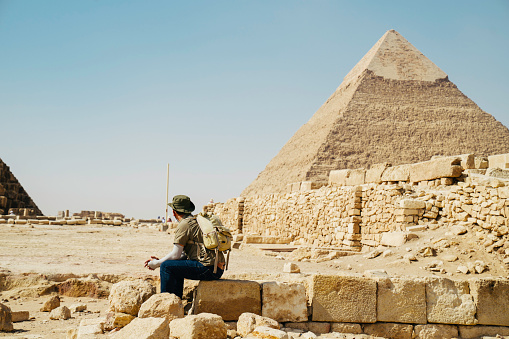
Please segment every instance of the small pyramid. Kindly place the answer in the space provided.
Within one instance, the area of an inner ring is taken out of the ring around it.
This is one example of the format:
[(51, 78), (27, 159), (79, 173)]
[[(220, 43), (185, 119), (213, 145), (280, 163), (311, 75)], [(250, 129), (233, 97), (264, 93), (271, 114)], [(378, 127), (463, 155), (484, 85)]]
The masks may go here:
[(22, 215), (31, 216), (42, 215), (42, 213), (12, 173), (7, 165), (0, 159), (0, 215), (9, 213), (9, 210), (13, 210), (16, 215)]
[(252, 183), (242, 192), (241, 196), (286, 192), (286, 184), (303, 181), (327, 182), (330, 170), (368, 167), (373, 164), (387, 162), (396, 165), (429, 160), (433, 155), (454, 155), (470, 153), (482, 156), (509, 152), (509, 130), (492, 116), (482, 110), (449, 80), (447, 74), (427, 58), (396, 31), (389, 29), (346, 76), (338, 88), (310, 119), (293, 136)]

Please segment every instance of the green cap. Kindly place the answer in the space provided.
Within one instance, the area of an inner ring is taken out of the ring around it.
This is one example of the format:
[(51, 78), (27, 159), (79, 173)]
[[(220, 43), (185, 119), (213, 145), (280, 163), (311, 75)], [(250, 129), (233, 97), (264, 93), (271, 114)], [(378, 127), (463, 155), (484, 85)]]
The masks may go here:
[(173, 197), (173, 201), (172, 202), (168, 204), (171, 208), (177, 212), (184, 213), (191, 213), (195, 210), (195, 206), (188, 196), (182, 195), (178, 195)]

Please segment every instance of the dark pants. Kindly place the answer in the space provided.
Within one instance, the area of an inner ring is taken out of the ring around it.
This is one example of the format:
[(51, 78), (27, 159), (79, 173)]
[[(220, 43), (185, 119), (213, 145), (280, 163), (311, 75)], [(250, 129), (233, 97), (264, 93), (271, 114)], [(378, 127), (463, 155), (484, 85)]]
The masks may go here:
[(213, 274), (214, 266), (203, 266), (200, 262), (192, 260), (168, 260), (163, 262), (160, 267), (161, 293), (173, 293), (182, 299), (184, 283), (184, 279), (199, 280), (216, 280), (221, 278), (224, 271), (217, 267), (217, 273)]

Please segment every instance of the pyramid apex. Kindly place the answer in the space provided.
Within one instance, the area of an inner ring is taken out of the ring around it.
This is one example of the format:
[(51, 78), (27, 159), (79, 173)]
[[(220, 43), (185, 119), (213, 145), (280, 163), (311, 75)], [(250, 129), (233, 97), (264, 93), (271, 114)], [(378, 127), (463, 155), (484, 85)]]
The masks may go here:
[(409, 42), (399, 33), (395, 29), (390, 29), (383, 35), (358, 63), (347, 75), (344, 79), (345, 84), (357, 79), (366, 69), (378, 76), (393, 80), (407, 80), (430, 81), (447, 78), (447, 74), (444, 72)]

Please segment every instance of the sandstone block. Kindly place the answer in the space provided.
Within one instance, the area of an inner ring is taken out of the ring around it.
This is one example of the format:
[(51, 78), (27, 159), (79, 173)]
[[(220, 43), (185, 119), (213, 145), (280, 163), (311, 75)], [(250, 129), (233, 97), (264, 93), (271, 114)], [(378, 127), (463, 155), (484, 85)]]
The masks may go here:
[(346, 179), (346, 185), (349, 186), (354, 186), (363, 185), (365, 182), (365, 178), (366, 170), (362, 168), (360, 169), (356, 169), (350, 170), (350, 172)]
[(247, 243), (268, 244), (286, 244), (291, 243), (292, 239), (286, 237), (272, 236), (266, 236), (251, 234), (245, 234), (242, 242)]
[(492, 325), (509, 326), (509, 280), (500, 278), (483, 278), (479, 279), (474, 279), (470, 281), (471, 292), (477, 305), (477, 316), (480, 324), (487, 325)]
[(266, 338), (275, 339), (289, 339), (288, 334), (285, 332), (281, 330), (263, 326), (258, 326), (260, 327), (256, 327), (254, 331), (250, 333), (249, 337), (253, 338), (257, 338), (268, 339)]
[(220, 315), (226, 321), (236, 321), (242, 313), (248, 312), (261, 315), (261, 287), (259, 283), (252, 281), (230, 280), (217, 280), (215, 281), (200, 281), (196, 291), (195, 304), (195, 314), (206, 312)]
[(378, 184), (382, 182), (382, 175), (383, 173), (386, 169), (387, 168), (391, 166), (389, 163), (385, 162), (386, 163), (382, 163), (371, 165), (370, 169), (366, 171), (365, 178), (365, 183), (374, 183)]
[(359, 334), (363, 333), (362, 328), (360, 324), (346, 323), (333, 323), (332, 322), (330, 332), (344, 333)]
[(329, 178), (329, 185), (338, 186), (344, 186), (346, 185), (346, 181), (349, 175), (351, 170), (347, 169), (342, 169), (344, 170), (334, 170), (330, 171)]
[(57, 296), (52, 296), (44, 303), (40, 310), (40, 311), (45, 312), (50, 312), (54, 309), (60, 306), (60, 298)]
[(13, 331), (12, 316), (11, 309), (7, 306), (3, 304), (0, 303), (0, 331), (4, 331), (8, 332)]
[(374, 336), (387, 338), (404, 339), (412, 339), (413, 325), (408, 325), (392, 323), (376, 323), (374, 324), (368, 324), (364, 325), (364, 333)]
[(458, 331), (457, 326), (453, 325), (445, 325), (429, 324), (427, 325), (417, 325), (414, 327), (415, 339), (441, 339), (458, 338)]
[(509, 154), (500, 154), (496, 155), (488, 156), (489, 169), (490, 168), (498, 168), (505, 169), (509, 168)]
[(426, 205), (425, 201), (412, 199), (403, 199), (399, 201), (400, 208), (407, 209), (423, 209), (427, 206)]
[(113, 312), (118, 312), (127, 313), (136, 316), (142, 304), (154, 294), (155, 294), (155, 287), (146, 281), (140, 280), (136, 280), (132, 281), (122, 281), (115, 284), (111, 287), (110, 293), (108, 298), (109, 302), (109, 310)]
[(280, 322), (295, 322), (306, 321), (308, 320), (306, 291), (304, 285), (296, 283), (267, 282), (262, 284), (262, 316), (270, 318)]
[(279, 323), (275, 320), (252, 313), (247, 312), (240, 315), (237, 322), (237, 331), (240, 335), (245, 336), (252, 332), (256, 327), (261, 326), (270, 327), (275, 329), (279, 329)]
[(95, 335), (103, 334), (105, 318), (103, 317), (96, 319), (85, 319), (81, 320), (77, 333), (77, 339), (86, 338), (95, 338)]
[(170, 293), (160, 293), (153, 295), (146, 301), (142, 304), (139, 310), (138, 315), (139, 318), (156, 317), (166, 317), (170, 321), (177, 318), (184, 318), (184, 308), (181, 299), (175, 295)]
[(87, 305), (83, 303), (78, 303), (80, 304), (74, 304), (69, 307), (72, 313), (81, 312), (87, 310)]
[(165, 318), (135, 318), (126, 326), (112, 336), (112, 338), (117, 339), (126, 339), (130, 338), (143, 339), (167, 339), (169, 336), (170, 328), (168, 325), (168, 320)]
[(307, 191), (317, 189), (325, 185), (325, 183), (322, 183), (310, 181), (303, 181), (301, 184), (300, 191)]
[(426, 308), (426, 286), (424, 280), (417, 279), (395, 278), (389, 279), (379, 279), (377, 284), (378, 288), (377, 295), (377, 320), (383, 322), (413, 323), (422, 324), (427, 323)]
[(308, 331), (312, 332), (316, 334), (323, 334), (331, 332), (331, 323), (327, 322), (316, 322), (310, 321), (312, 322), (301, 322), (297, 323), (293, 322), (289, 322), (285, 323), (285, 327), (295, 329), (301, 330), (304, 332)]
[(397, 247), (402, 245), (406, 242), (408, 238), (408, 234), (405, 232), (386, 232), (382, 234), (381, 243), (382, 245), (387, 246)]
[(509, 336), (509, 327), (495, 326), (482, 326), (476, 325), (478, 326), (458, 326), (459, 330), (459, 336), (464, 339), (479, 338), (485, 336), (497, 337), (498, 336)]
[(469, 325), (473, 325), (477, 324), (477, 319), (475, 318), (476, 308), (473, 297), (470, 293), (469, 286), (467, 281), (456, 281), (444, 278), (426, 278), (426, 290), (427, 318), (428, 322), (435, 323)]
[(71, 311), (65, 306), (59, 306), (51, 311), (50, 314), (50, 319), (57, 320), (65, 320), (70, 318), (71, 316)]
[(367, 278), (354, 276), (328, 275), (315, 275), (311, 277), (310, 288), (310, 297), (312, 301), (313, 316), (313, 321), (349, 322), (360, 323), (372, 323), (376, 322), (376, 281)]
[(298, 265), (294, 263), (288, 263), (284, 264), (283, 272), (286, 273), (300, 273), (300, 269)]
[(109, 331), (114, 329), (117, 328), (122, 328), (126, 326), (136, 317), (130, 314), (118, 312), (110, 312), (106, 314), (106, 317), (103, 323), (103, 327), (105, 331)]
[(408, 182), (410, 179), (410, 170), (411, 166), (410, 164), (407, 164), (403, 165), (395, 166), (391, 167), (387, 167), (381, 176), (381, 181), (386, 182), (397, 182), (395, 181), (401, 182), (399, 181)]
[(292, 183), (292, 192), (296, 192), (300, 191), (301, 187), (301, 182), (294, 182), (296, 183)]
[(30, 311), (15, 311), (11, 313), (12, 317), (12, 322), (20, 322), (25, 321), (30, 319), (29, 312)]
[(444, 177), (455, 178), (461, 176), (463, 169), (461, 166), (461, 160), (457, 158), (444, 157), (424, 162), (413, 164), (410, 169), (410, 182), (416, 182), (439, 179)]
[(186, 339), (224, 339), (227, 335), (227, 328), (222, 318), (215, 314), (205, 313), (194, 315), (189, 315), (185, 317), (172, 320), (169, 327), (171, 338)]

